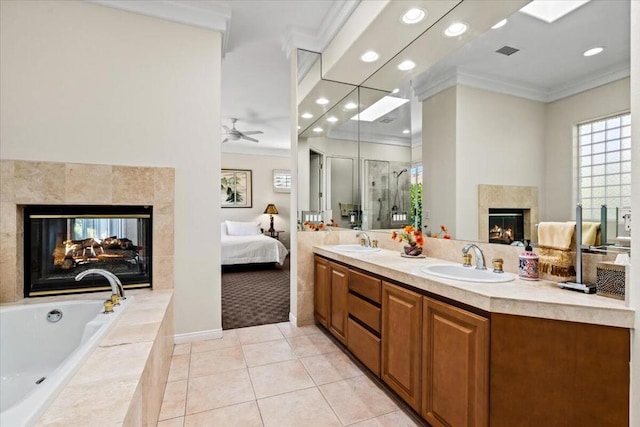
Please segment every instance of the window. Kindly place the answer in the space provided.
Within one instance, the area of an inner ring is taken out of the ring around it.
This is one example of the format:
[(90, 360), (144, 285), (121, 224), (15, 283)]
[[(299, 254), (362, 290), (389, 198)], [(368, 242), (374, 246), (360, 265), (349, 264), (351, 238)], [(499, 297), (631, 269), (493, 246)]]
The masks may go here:
[(411, 209), (410, 216), (411, 222), (417, 230), (422, 230), (422, 189), (423, 169), (422, 165), (416, 165), (411, 168)]
[(278, 192), (289, 193), (291, 189), (291, 172), (288, 170), (273, 170), (273, 191)]
[(608, 220), (616, 220), (615, 208), (629, 207), (631, 203), (631, 139), (630, 114), (626, 113), (578, 125), (578, 163), (579, 177), (578, 182), (579, 200), (583, 207), (583, 217), (588, 220), (600, 220), (601, 205), (606, 205), (608, 209)]

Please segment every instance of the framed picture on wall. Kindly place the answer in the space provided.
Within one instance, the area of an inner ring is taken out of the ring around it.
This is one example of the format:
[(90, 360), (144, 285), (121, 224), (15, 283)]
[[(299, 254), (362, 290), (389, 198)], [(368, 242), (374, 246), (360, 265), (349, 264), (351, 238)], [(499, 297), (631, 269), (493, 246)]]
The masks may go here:
[(252, 208), (252, 170), (221, 169), (220, 196), (221, 207), (226, 208)]
[(276, 192), (286, 193), (290, 193), (291, 189), (291, 174), (290, 170), (283, 170), (273, 169), (273, 191)]

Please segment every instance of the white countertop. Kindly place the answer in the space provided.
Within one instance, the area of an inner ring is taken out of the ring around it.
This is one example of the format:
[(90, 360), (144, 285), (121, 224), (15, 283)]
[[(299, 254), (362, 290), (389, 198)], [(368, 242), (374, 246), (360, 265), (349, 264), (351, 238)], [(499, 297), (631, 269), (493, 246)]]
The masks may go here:
[(490, 312), (611, 326), (629, 328), (634, 327), (634, 310), (626, 306), (624, 301), (592, 294), (560, 289), (557, 283), (545, 280), (533, 281), (522, 280), (516, 276), (515, 281), (499, 283), (481, 283), (460, 281), (434, 277), (421, 272), (420, 267), (429, 264), (451, 263), (435, 258), (424, 258), (412, 259), (401, 257), (398, 252), (382, 249), (378, 252), (360, 253), (349, 253), (336, 251), (332, 246), (314, 246), (313, 251), (317, 254), (401, 283)]

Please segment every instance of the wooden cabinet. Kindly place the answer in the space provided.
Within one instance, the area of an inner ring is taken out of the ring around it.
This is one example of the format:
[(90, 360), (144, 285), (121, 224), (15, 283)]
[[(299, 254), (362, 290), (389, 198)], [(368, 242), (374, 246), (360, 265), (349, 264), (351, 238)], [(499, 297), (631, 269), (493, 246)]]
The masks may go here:
[(421, 386), (420, 388), (422, 325), (422, 295), (383, 281), (382, 286), (382, 359), (381, 378), (416, 411), (420, 411), (420, 404)]
[(314, 314), (316, 321), (325, 327), (342, 342), (346, 345), (347, 325), (347, 307), (348, 285), (349, 270), (345, 267), (316, 256), (315, 259), (314, 294)]
[(381, 342), (380, 336), (381, 328), (381, 310), (380, 306), (381, 286), (381, 279), (358, 272), (350, 269), (349, 274), (348, 315), (348, 334), (347, 347), (355, 356), (377, 376), (380, 377)]
[(445, 303), (424, 296), (423, 308), (422, 416), (433, 426), (463, 426), (474, 427), (487, 426), (489, 419), (488, 407), (489, 375), (489, 320), (485, 318)]

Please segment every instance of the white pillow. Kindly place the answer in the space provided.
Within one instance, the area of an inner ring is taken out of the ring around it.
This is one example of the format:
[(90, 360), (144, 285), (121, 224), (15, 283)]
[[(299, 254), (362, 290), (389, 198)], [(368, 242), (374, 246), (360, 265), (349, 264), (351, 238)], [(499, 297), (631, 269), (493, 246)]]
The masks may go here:
[(262, 233), (259, 224), (248, 222), (241, 222), (231, 221), (227, 220), (226, 222), (228, 235), (233, 236), (241, 236), (258, 235)]
[(221, 236), (223, 236), (228, 235), (227, 230), (227, 226), (225, 222), (222, 222), (221, 225)]

